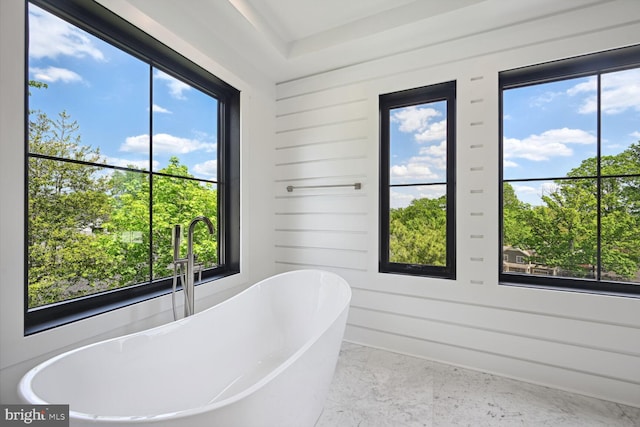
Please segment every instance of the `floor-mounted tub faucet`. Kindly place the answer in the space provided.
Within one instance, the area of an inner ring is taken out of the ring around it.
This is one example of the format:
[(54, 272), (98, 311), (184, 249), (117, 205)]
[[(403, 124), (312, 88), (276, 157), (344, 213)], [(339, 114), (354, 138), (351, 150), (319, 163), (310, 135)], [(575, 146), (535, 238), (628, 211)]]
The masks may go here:
[[(177, 284), (177, 278), (181, 277), (185, 299), (184, 310), (184, 316), (186, 317), (195, 313), (195, 282), (194, 278), (195, 270), (195, 256), (193, 250), (193, 237), (196, 224), (201, 221), (207, 225), (210, 234), (214, 234), (214, 226), (210, 219), (205, 216), (198, 216), (191, 221), (188, 230), (188, 237), (187, 254), (186, 258), (180, 258), (180, 247), (182, 231), (182, 225), (174, 225), (172, 238), (173, 244), (173, 264), (174, 272), (172, 301), (173, 305), (174, 319), (177, 320), (177, 314), (175, 300), (175, 296)], [(184, 275), (181, 273), (184, 268)]]

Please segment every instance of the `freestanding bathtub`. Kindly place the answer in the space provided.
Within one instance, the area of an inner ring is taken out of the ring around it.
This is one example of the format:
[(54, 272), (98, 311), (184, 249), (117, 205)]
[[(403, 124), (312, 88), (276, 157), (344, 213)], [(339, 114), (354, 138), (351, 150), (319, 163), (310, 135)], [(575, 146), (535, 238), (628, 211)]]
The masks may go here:
[(344, 331), (351, 295), (350, 287), (343, 279), (332, 273), (316, 270), (300, 270), (280, 274), (259, 282), (225, 302), (184, 319), (144, 331), (90, 345), (58, 355), (30, 370), (19, 383), (19, 395), (28, 404), (69, 404), (71, 426), (120, 425), (137, 425), (195, 427), (224, 427), (237, 426), (296, 427), (313, 426), (321, 414), (335, 368)]

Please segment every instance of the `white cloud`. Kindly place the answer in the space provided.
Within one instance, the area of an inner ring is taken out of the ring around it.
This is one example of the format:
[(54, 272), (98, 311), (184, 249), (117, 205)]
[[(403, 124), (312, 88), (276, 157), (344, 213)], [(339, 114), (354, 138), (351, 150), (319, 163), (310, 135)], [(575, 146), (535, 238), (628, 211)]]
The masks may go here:
[(597, 91), (597, 81), (596, 77), (590, 77), (585, 81), (580, 83), (567, 90), (567, 95), (573, 96), (584, 93), (589, 93)]
[(437, 178), (437, 174), (432, 172), (428, 165), (420, 161), (416, 158), (411, 158), (408, 163), (401, 165), (393, 165), (390, 170), (391, 177), (406, 181), (419, 179), (422, 180)]
[(172, 112), (171, 111), (156, 104), (153, 104), (152, 109), (153, 112), (157, 113), (172, 114)]
[(391, 191), (390, 196), (390, 208), (403, 208), (408, 206), (415, 198), (412, 194), (400, 193), (395, 191)]
[(420, 133), (415, 135), (416, 141), (432, 141), (441, 140), (446, 138), (447, 124), (446, 120), (441, 121), (429, 124), (425, 130)]
[(552, 102), (559, 96), (563, 94), (560, 92), (556, 92), (548, 91), (540, 95), (531, 99), (530, 104), (531, 107), (541, 107)]
[(95, 46), (91, 38), (83, 31), (33, 5), (29, 5), (29, 56), (34, 59), (49, 58), (54, 59), (60, 56), (69, 56), (79, 58), (89, 57), (95, 60), (101, 61), (105, 60), (104, 54)]
[(446, 140), (443, 140), (440, 144), (423, 147), (419, 150), (419, 155), (411, 157), (406, 163), (393, 165), (391, 166), (390, 171), (391, 177), (404, 183), (412, 181), (421, 181), (437, 179), (444, 179), (444, 172), (446, 169)]
[(514, 190), (519, 200), (532, 205), (543, 205), (542, 196), (547, 196), (556, 191), (559, 187), (553, 182), (540, 182), (537, 187), (526, 185), (512, 184)]
[(81, 76), (73, 71), (67, 69), (50, 66), (46, 68), (30, 68), (29, 72), (30, 71), (34, 79), (42, 82), (51, 83), (59, 81), (65, 83), (82, 82), (83, 80)]
[(393, 188), (390, 194), (390, 208), (403, 208), (408, 206), (415, 199), (427, 198), (431, 199), (438, 198), (445, 195), (445, 186), (423, 186), (419, 187), (407, 187), (399, 191)]
[(421, 158), (426, 162), (432, 165), (437, 169), (443, 170), (447, 169), (446, 168), (447, 142), (446, 139), (441, 141), (439, 145), (432, 145), (421, 148), (419, 152)]
[[(636, 111), (640, 111), (640, 69), (633, 69), (624, 71), (603, 74), (601, 80), (602, 89), (601, 100), (601, 108), (604, 114), (619, 114), (631, 109)], [(567, 93), (573, 96), (579, 94), (589, 94), (583, 102), (579, 109), (579, 113), (586, 114), (597, 112), (597, 99), (596, 95), (597, 87), (597, 81), (595, 77), (591, 77), (588, 81), (579, 84), (569, 89)]]
[(196, 164), (193, 169), (194, 173), (200, 176), (207, 177), (211, 179), (217, 179), (217, 160), (208, 160), (203, 163)]
[(559, 187), (556, 183), (552, 182), (543, 182), (540, 186), (540, 194), (544, 196), (544, 195), (548, 195), (557, 191)]
[(573, 150), (567, 145), (572, 144), (592, 144), (596, 142), (595, 136), (583, 130), (577, 129), (562, 128), (548, 130), (538, 135), (532, 135), (524, 139), (508, 138), (504, 140), (504, 159), (522, 158), (534, 161), (543, 161), (548, 160), (553, 157), (567, 157), (573, 155)]
[(630, 134), (630, 136), (633, 136), (631, 137), (636, 138), (640, 140), (640, 131), (635, 131)]
[[(153, 147), (154, 153), (163, 154), (186, 154), (195, 151), (203, 150), (206, 152), (212, 152), (216, 150), (216, 144), (206, 142), (197, 140), (179, 137), (164, 133), (160, 133), (153, 136)], [(127, 137), (125, 141), (120, 147), (120, 151), (129, 152), (140, 152), (145, 153), (149, 151), (149, 134), (142, 135)]]
[(533, 194), (538, 196), (550, 194), (554, 192), (558, 189), (558, 185), (553, 182), (542, 182), (536, 187), (526, 185), (512, 184), (514, 191), (520, 194)]
[(191, 89), (191, 87), (185, 83), (157, 69), (154, 74), (154, 78), (158, 79), (165, 82), (171, 96), (176, 99), (182, 100), (187, 99), (183, 92)]
[(402, 162), (391, 166), (390, 173), (395, 182), (407, 183), (439, 179), (444, 179), (443, 172), (446, 168), (446, 119), (433, 122), (432, 120), (442, 116), (442, 113), (433, 108), (411, 106), (396, 110), (390, 117), (392, 123), (397, 123), (399, 131), (407, 133), (413, 133), (415, 141), (421, 143), (435, 141), (440, 141), (439, 143), (421, 147), (416, 155)]
[(525, 185), (512, 184), (512, 186), (515, 192), (519, 194), (538, 194), (540, 193), (539, 188), (534, 187)]
[(150, 139), (148, 134), (141, 135), (128, 137), (125, 139), (125, 143), (120, 146), (119, 151), (129, 152), (148, 153), (149, 149)]
[(406, 133), (417, 132), (421, 133), (428, 129), (429, 123), (432, 118), (440, 116), (442, 114), (433, 108), (420, 108), (413, 106), (403, 108), (395, 112), (391, 117), (391, 121), (399, 124), (399, 130)]

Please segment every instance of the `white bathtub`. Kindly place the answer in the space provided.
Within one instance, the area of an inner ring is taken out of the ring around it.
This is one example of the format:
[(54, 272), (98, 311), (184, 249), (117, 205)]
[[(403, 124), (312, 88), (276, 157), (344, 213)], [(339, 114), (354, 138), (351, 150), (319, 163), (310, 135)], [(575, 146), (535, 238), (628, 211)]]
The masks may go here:
[(300, 270), (277, 275), (262, 281), (224, 302), (188, 318), (145, 331), (93, 344), (57, 356), (35, 367), (24, 376), (19, 385), (19, 394), (27, 404), (70, 404), (71, 426), (118, 425), (139, 425), (197, 427), (263, 426), (272, 427), (292, 426), (296, 427), (313, 426), (321, 413), (333, 375), (345, 327), (351, 294), (348, 284), (336, 274), (317, 270)]

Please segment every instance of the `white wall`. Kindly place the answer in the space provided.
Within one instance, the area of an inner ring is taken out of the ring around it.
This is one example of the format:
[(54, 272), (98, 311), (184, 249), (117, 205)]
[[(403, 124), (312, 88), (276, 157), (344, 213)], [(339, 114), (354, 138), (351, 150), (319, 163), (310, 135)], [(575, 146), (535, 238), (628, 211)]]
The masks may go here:
[[(159, 298), (27, 337), (23, 336), (24, 245), (23, 241), (24, 219), (24, 57), (24, 0), (1, 0), (0, 5), (0, 352), (0, 402), (5, 403), (17, 403), (16, 385), (22, 375), (37, 363), (60, 352), (80, 345), (158, 325), (172, 320), (170, 296)], [(264, 213), (273, 211), (270, 183), (263, 176), (271, 174), (273, 161), (274, 109), (274, 84), (260, 77), (260, 73), (247, 66), (238, 66), (236, 60), (234, 70), (220, 65), (233, 63), (222, 58), (208, 58), (176, 36), (131, 12), (130, 18), (135, 22), (137, 18), (142, 28), (221, 78), (241, 90), (242, 139), (241, 212), (241, 274), (199, 286), (196, 290), (196, 307), (199, 311), (236, 293), (252, 283), (275, 272), (271, 247), (273, 231), (272, 218)]]
[[(574, 391), (640, 407), (640, 299), (503, 286), (498, 284), (499, 249), (498, 232), (498, 71), (640, 42), (640, 2), (621, 0), (582, 9), (430, 46), (426, 39), (424, 48), (277, 85), (275, 175), (273, 179), (276, 263), (279, 271), (311, 266), (326, 268), (345, 276), (353, 287), (353, 299), (346, 335), (347, 340)], [(457, 280), (453, 281), (378, 273), (378, 94), (453, 80), (457, 80)], [(346, 184), (362, 181), (363, 189), (286, 190), (287, 185)]]

